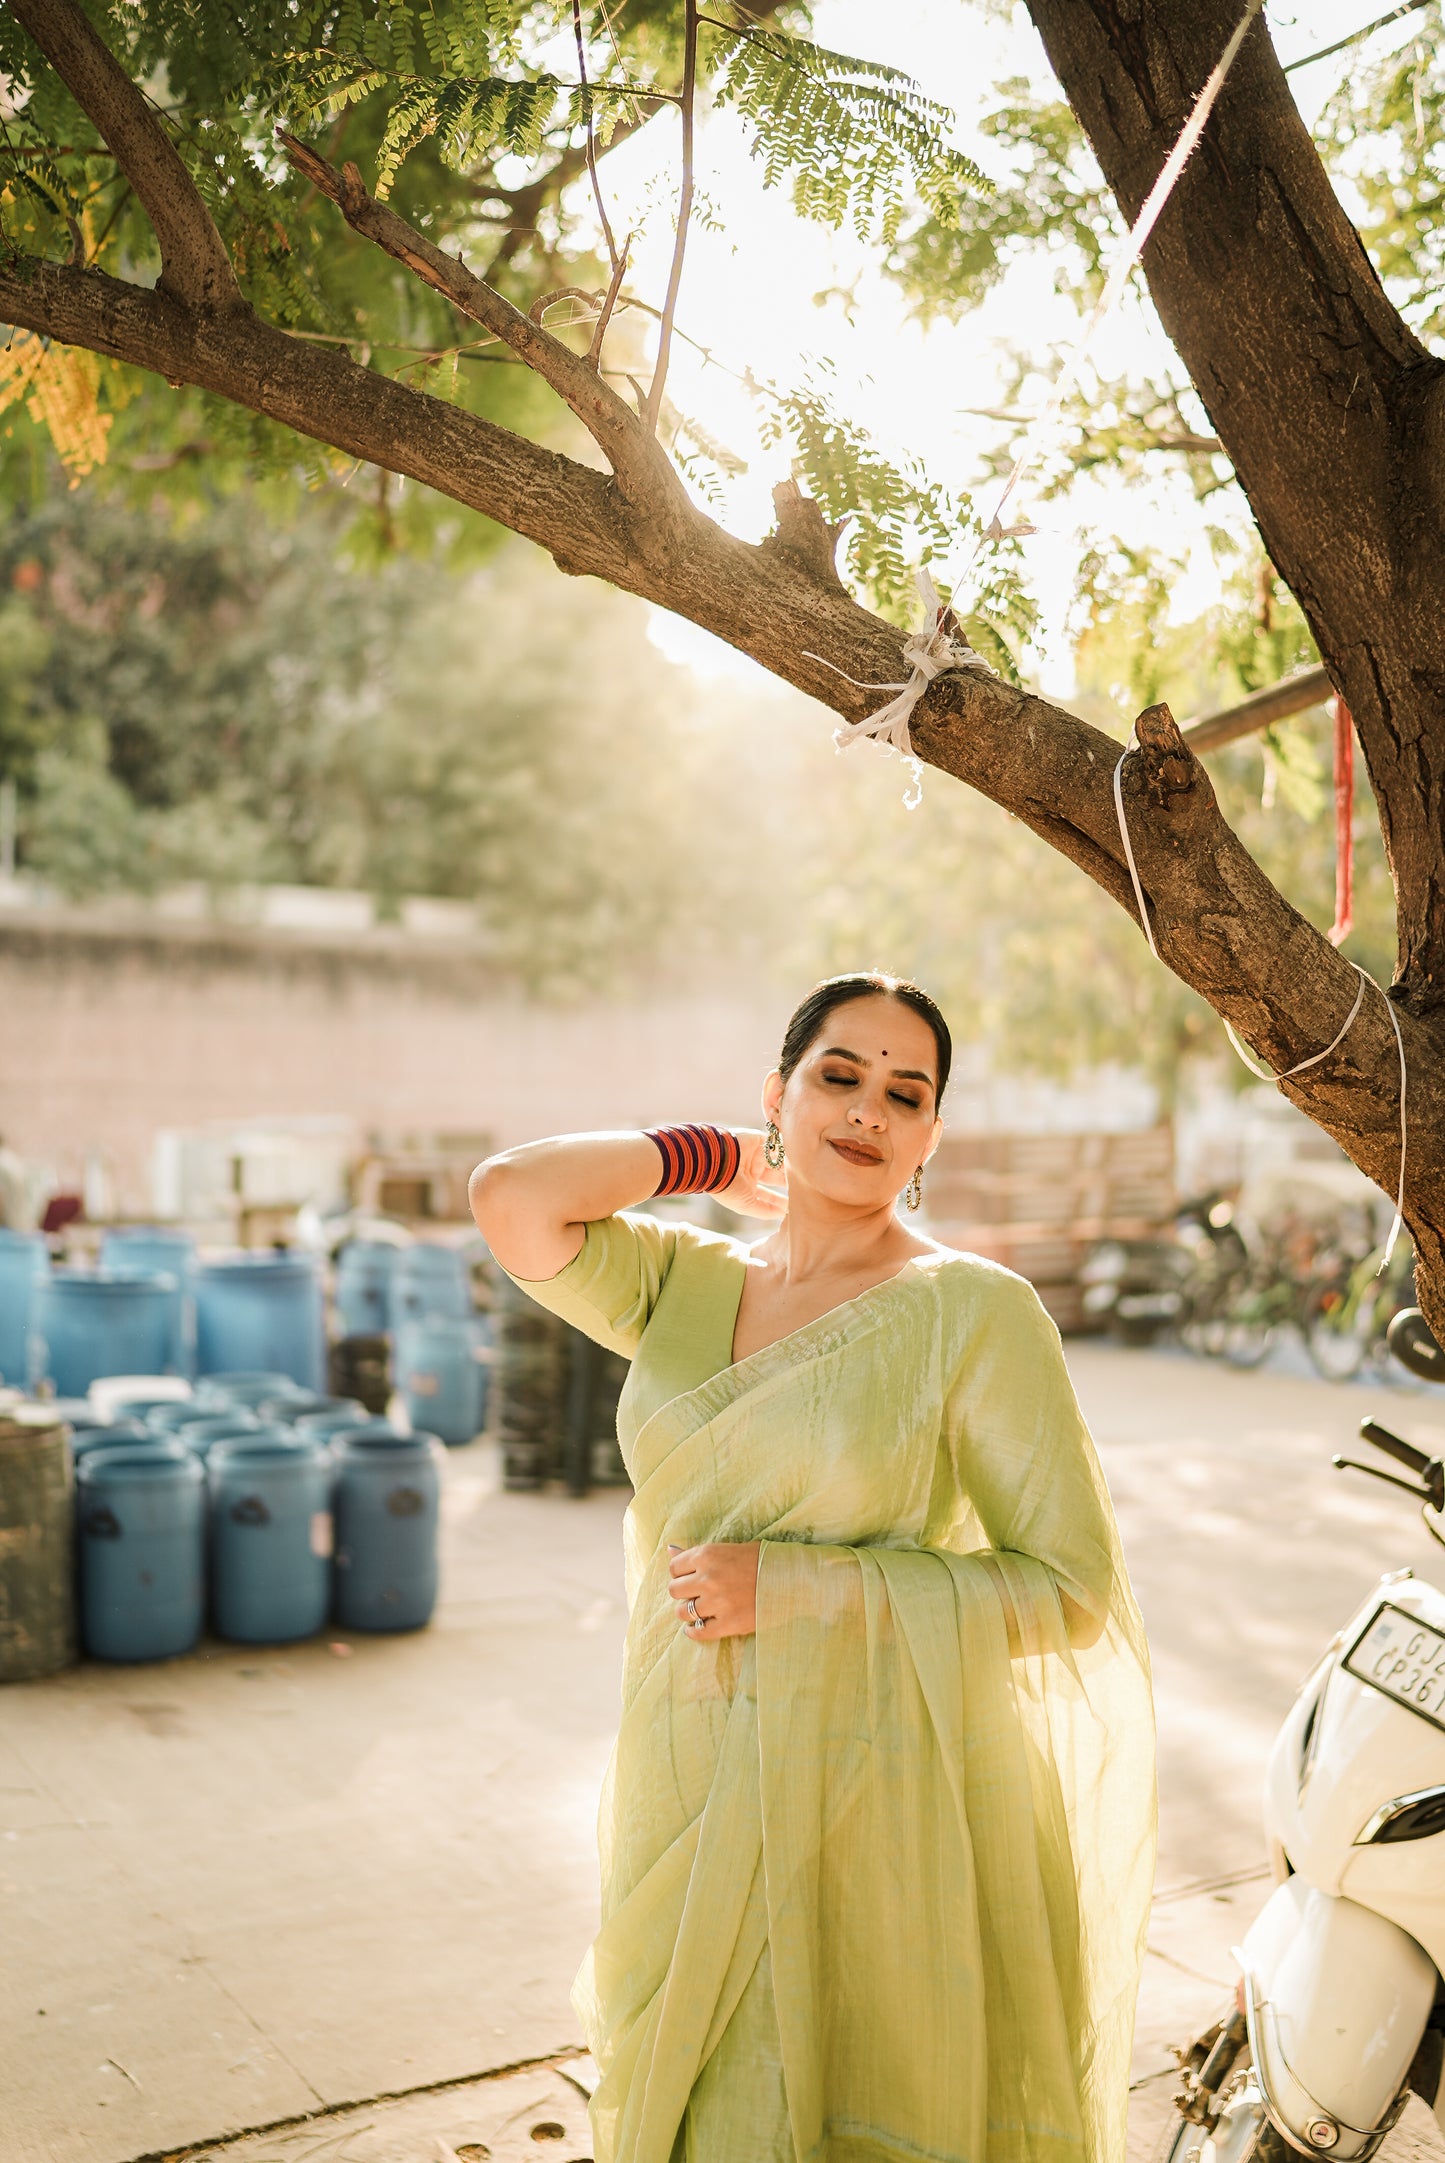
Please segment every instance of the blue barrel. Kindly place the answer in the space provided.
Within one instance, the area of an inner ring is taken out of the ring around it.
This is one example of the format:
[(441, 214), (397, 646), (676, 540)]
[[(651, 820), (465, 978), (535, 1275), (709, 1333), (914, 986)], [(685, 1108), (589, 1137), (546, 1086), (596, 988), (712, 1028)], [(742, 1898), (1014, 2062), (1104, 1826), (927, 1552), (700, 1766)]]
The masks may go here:
[(76, 1465), (81, 1631), (85, 1651), (93, 1658), (115, 1661), (142, 1661), (169, 1658), (191, 1650), (200, 1638), (204, 1607), (205, 1475), (201, 1462), (178, 1444), (153, 1443), (84, 1453)]
[(175, 1279), (159, 1275), (143, 1277), (75, 1268), (56, 1271), (38, 1288), (34, 1319), (34, 1352), (38, 1378), (48, 1377), (59, 1396), (83, 1396), (96, 1379), (111, 1375), (162, 1372), (170, 1344)]
[(335, 1433), (366, 1426), (368, 1417), (365, 1407), (355, 1400), (335, 1400), (329, 1408), (311, 1411), (298, 1415), (293, 1423), (297, 1432), (318, 1440), (328, 1440)]
[(230, 1408), (209, 1419), (200, 1419), (169, 1429), (169, 1438), (181, 1443), (200, 1458), (207, 1459), (212, 1447), (228, 1441), (248, 1438), (260, 1429), (261, 1423), (255, 1416), (235, 1408)]
[(50, 1273), (48, 1250), (43, 1236), (0, 1228), (0, 1381), (9, 1387), (27, 1388), (31, 1380), (31, 1334), (39, 1285)]
[(169, 1356), (164, 1364), (165, 1370), (188, 1376), (194, 1374), (194, 1309), (192, 1284), (195, 1261), (195, 1244), (190, 1234), (162, 1226), (111, 1227), (103, 1235), (100, 1253), (101, 1266), (117, 1274), (166, 1274), (176, 1279), (172, 1305), (172, 1336)]
[(377, 1241), (352, 1240), (342, 1248), (338, 1258), (335, 1287), (335, 1301), (343, 1335), (382, 1335), (392, 1328), (392, 1288), (400, 1250), (394, 1245)]
[(404, 1436), (351, 1431), (332, 1440), (338, 1469), (335, 1496), (336, 1535), (334, 1615), (339, 1626), (364, 1631), (400, 1631), (424, 1627), (433, 1613), (438, 1587), (438, 1539), (441, 1445), (431, 1434)]
[(486, 1349), (478, 1322), (461, 1321), (435, 1315), (403, 1323), (397, 1331), (396, 1381), (414, 1426), (436, 1433), (448, 1446), (472, 1442), (484, 1425), (488, 1374), (476, 1355)]
[(392, 1310), (393, 1328), (400, 1328), (403, 1322), (437, 1315), (464, 1321), (473, 1315), (469, 1268), (465, 1257), (459, 1250), (433, 1243), (418, 1243), (402, 1251), (393, 1283)]
[(110, 1419), (116, 1423), (138, 1422), (150, 1424), (154, 1415), (192, 1407), (199, 1401), (190, 1397), (139, 1395), (133, 1398), (110, 1399)]
[(321, 1393), (294, 1389), (260, 1401), (254, 1408), (261, 1417), (293, 1426), (303, 1418), (335, 1412), (344, 1415), (346, 1423), (354, 1424), (358, 1418), (365, 1418), (365, 1409), (352, 1400)]
[(221, 1637), (245, 1643), (281, 1643), (313, 1635), (325, 1625), (330, 1608), (333, 1531), (331, 1497), (335, 1465), (324, 1442), (274, 1435), (217, 1442), (209, 1460), (212, 1614), (214, 1628)]
[(155, 1432), (183, 1438), (184, 1431), (194, 1425), (223, 1420), (234, 1429), (242, 1429), (254, 1424), (257, 1416), (248, 1408), (199, 1397), (156, 1405), (145, 1415), (145, 1424)]
[(311, 1391), (325, 1388), (325, 1334), (321, 1279), (315, 1263), (308, 1255), (268, 1252), (201, 1266), (196, 1276), (197, 1370), (199, 1376), (265, 1367)]
[(343, 1445), (355, 1438), (385, 1437), (404, 1442), (411, 1440), (410, 1431), (402, 1428), (384, 1416), (364, 1417), (345, 1427), (332, 1428), (327, 1435), (328, 1444), (338, 1454)]
[(72, 1453), (76, 1460), (97, 1449), (155, 1445), (166, 1448), (170, 1438), (162, 1436), (138, 1422), (117, 1422), (112, 1424), (75, 1431), (72, 1437)]
[(219, 1372), (207, 1375), (201, 1383), (197, 1394), (209, 1400), (217, 1399), (250, 1407), (299, 1387), (288, 1376), (272, 1372)]

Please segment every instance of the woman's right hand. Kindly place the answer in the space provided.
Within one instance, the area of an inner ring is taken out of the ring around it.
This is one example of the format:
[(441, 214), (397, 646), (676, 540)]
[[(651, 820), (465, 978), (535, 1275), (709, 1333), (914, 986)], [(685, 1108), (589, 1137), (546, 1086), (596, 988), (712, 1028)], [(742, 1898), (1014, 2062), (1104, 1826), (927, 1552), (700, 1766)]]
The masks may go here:
[(781, 1219), (787, 1211), (786, 1167), (773, 1167), (766, 1162), (764, 1155), (765, 1135), (761, 1130), (731, 1129), (738, 1141), (740, 1153), (739, 1169), (729, 1186), (714, 1194), (713, 1199), (740, 1215), (773, 1220)]

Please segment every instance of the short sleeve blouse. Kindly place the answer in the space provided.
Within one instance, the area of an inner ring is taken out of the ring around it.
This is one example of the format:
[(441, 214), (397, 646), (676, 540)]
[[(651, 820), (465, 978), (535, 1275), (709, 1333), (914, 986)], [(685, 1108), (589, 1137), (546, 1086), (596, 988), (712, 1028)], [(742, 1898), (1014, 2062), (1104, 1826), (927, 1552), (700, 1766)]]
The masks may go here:
[(550, 1280), (512, 1279), (532, 1299), (607, 1348), (635, 1361), (628, 1387), (632, 1413), (639, 1426), (666, 1402), (698, 1387), (732, 1363), (732, 1339), (745, 1276), (746, 1249), (739, 1241), (683, 1223), (666, 1223), (642, 1214), (620, 1214), (588, 1223), (580, 1253)]

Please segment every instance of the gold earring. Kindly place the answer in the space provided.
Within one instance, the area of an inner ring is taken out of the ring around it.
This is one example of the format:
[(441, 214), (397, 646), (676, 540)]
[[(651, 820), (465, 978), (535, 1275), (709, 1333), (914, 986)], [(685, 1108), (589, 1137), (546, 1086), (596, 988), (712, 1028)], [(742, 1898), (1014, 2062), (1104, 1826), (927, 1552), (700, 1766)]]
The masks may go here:
[(911, 1211), (915, 1211), (920, 1207), (922, 1198), (922, 1164), (917, 1167), (905, 1193), (906, 1206)]
[(765, 1161), (769, 1166), (775, 1169), (784, 1163), (784, 1149), (780, 1131), (775, 1122), (770, 1119), (767, 1124), (763, 1153)]

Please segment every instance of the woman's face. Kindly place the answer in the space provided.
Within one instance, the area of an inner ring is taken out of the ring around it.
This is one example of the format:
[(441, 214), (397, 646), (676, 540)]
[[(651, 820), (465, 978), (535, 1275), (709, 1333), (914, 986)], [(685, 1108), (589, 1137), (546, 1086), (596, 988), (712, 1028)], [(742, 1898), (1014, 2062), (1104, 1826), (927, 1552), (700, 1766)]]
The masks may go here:
[(936, 1109), (937, 1046), (930, 1026), (907, 1005), (881, 994), (852, 1000), (836, 1008), (786, 1084), (773, 1072), (764, 1088), (764, 1109), (783, 1134), (790, 1192), (804, 1184), (830, 1200), (862, 1209), (890, 1206), (934, 1148), (943, 1128)]

